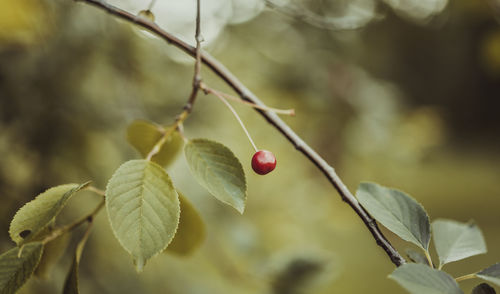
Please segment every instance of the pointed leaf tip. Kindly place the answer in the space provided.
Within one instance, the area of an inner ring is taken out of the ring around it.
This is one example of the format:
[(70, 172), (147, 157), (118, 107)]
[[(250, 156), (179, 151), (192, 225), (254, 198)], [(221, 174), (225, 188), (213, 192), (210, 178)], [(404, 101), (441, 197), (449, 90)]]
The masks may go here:
[(21, 245), (38, 238), (43, 234), (48, 232), (47, 228), (54, 220), (58, 215), (72, 196), (77, 192), (81, 190), (90, 184), (90, 182), (85, 183), (80, 185), (76, 184), (70, 184), (62, 185), (51, 188), (40, 194), (34, 199), (26, 204), (17, 211), (10, 225), (9, 233), (12, 239), (17, 245)]
[(441, 266), (447, 263), (467, 258), (476, 255), (486, 253), (486, 244), (482, 233), (476, 224), (472, 222), (466, 223), (462, 223), (451, 220), (439, 219), (432, 222), (432, 227), (434, 238), (434, 242), (439, 258)]
[(476, 276), (484, 280), (488, 281), (497, 285), (500, 286), (500, 262), (499, 262), (477, 273)]
[(134, 259), (134, 263), (135, 267), (137, 273), (139, 273), (143, 272), (144, 267), (146, 263), (146, 261), (141, 257), (136, 258), (138, 259)]
[(108, 182), (106, 193), (106, 206), (112, 230), (122, 247), (133, 256), (138, 271), (142, 270), (147, 260), (164, 250), (174, 237), (179, 221), (180, 209), (179, 198), (170, 178), (163, 168), (157, 164), (146, 160), (131, 160), (119, 167)]

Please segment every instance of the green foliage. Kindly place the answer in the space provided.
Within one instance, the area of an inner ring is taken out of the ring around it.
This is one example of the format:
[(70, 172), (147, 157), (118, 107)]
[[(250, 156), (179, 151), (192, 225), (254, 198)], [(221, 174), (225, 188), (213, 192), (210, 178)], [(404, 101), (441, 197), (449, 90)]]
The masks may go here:
[(106, 205), (109, 219), (113, 231), (120, 243), (133, 257), (137, 270), (141, 271), (147, 260), (165, 249), (174, 237), (179, 221), (180, 210), (179, 197), (168, 175), (163, 168), (155, 163), (144, 160), (131, 160), (120, 166), (109, 180), (106, 191)]
[(93, 223), (90, 223), (88, 228), (84, 235), (77, 245), (75, 250), (71, 267), (69, 272), (66, 278), (65, 283), (63, 289), (63, 294), (79, 294), (79, 285), (78, 287), (79, 281), (79, 265), (81, 258), (82, 253), (89, 235), (89, 231)]
[(459, 294), (463, 293), (454, 279), (446, 273), (442, 271), (433, 269), (428, 266), (421, 264), (405, 264), (396, 269), (389, 277), (394, 280), (411, 293), (416, 294)]
[[(127, 141), (145, 158), (164, 134), (166, 130), (162, 126), (143, 120), (136, 120), (130, 124), (127, 130)], [(167, 166), (174, 160), (182, 148), (183, 143), (183, 139), (177, 131), (173, 131), (162, 146), (158, 153), (151, 158), (152, 161), (157, 163), (161, 166)]]
[(241, 164), (230, 149), (219, 143), (204, 139), (193, 139), (188, 142), (184, 149), (188, 165), (195, 179), (213, 195), (219, 200), (235, 208), (238, 212), (243, 213), (245, 208), (246, 194), (246, 181), (244, 172)]
[(440, 267), (444, 264), (487, 252), (486, 245), (482, 234), (479, 228), (472, 222), (466, 223), (462, 223), (450, 220), (439, 219), (433, 222), (432, 226), (434, 237), (434, 243), (439, 257)]
[(493, 283), (499, 286), (500, 286), (500, 263), (497, 263), (477, 273), (476, 276), (485, 280)]
[(471, 293), (472, 294), (496, 294), (496, 292), (492, 287), (485, 283), (482, 283), (475, 287)]
[[(34, 242), (32, 243), (27, 243), (21, 248), (16, 247), (0, 255), (0, 294), (11, 294), (16, 292), (31, 276), (35, 270), (41, 258), (44, 245), (40, 242)], [(21, 250), (20, 257), (19, 255), (20, 251)]]
[(185, 196), (178, 191), (180, 203), (180, 218), (178, 227), (174, 238), (165, 251), (168, 253), (175, 253), (181, 255), (189, 255), (201, 245), (205, 238), (206, 232), (204, 223), (198, 212)]
[(55, 219), (67, 202), (75, 193), (89, 185), (90, 181), (81, 185), (75, 184), (67, 184), (51, 188), (39, 195), (33, 200), (27, 203), (18, 210), (11, 223), (9, 231), (11, 239), (19, 245), (24, 244), (39, 237), (44, 231)]
[(368, 212), (378, 221), (401, 238), (405, 240), (413, 243), (427, 251), (429, 246), (430, 238), (430, 227), (429, 218), (423, 207), (411, 197), (398, 190), (383, 187), (374, 183), (361, 183), (358, 188), (356, 195), (359, 201)]
[[(440, 270), (443, 265), (450, 262), (459, 260), (479, 254), (486, 253), (486, 245), (481, 231), (473, 222), (463, 223), (450, 220), (440, 219), (433, 222), (434, 243), (440, 260), (439, 269), (434, 269), (428, 248), (430, 239), (429, 217), (423, 207), (415, 200), (402, 192), (372, 183), (361, 183), (357, 191), (356, 196), (365, 209), (377, 220), (404, 240), (414, 243), (424, 250), (425, 255), (412, 249), (407, 249), (407, 255), (414, 264), (405, 264), (396, 269), (390, 276), (411, 293), (421, 293), (442, 294), (463, 293), (454, 279), (446, 273)], [(457, 279), (457, 281), (474, 277), (478, 277), (496, 284), (500, 286), (500, 262), (476, 274), (471, 274)], [(478, 292), (485, 289), (477, 289)]]
[(429, 263), (426, 257), (421, 253), (415, 250), (411, 249), (407, 249), (406, 252), (406, 253), (408, 257), (412, 262), (427, 265), (429, 265)]

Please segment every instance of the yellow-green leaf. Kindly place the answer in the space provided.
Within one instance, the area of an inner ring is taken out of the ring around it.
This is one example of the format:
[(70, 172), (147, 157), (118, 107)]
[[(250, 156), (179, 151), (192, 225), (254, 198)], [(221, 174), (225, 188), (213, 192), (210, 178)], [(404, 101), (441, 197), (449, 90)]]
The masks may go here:
[[(144, 120), (137, 120), (131, 123), (127, 130), (127, 140), (145, 159), (155, 145), (163, 135), (165, 133), (165, 129), (161, 126)], [(152, 161), (157, 163), (162, 166), (166, 166), (173, 162), (183, 145), (183, 139), (177, 131), (173, 131), (169, 136), (158, 153), (152, 157)]]
[(180, 209), (179, 198), (170, 178), (163, 168), (155, 163), (145, 160), (132, 160), (125, 163), (118, 168), (108, 183), (106, 193), (106, 207), (113, 232), (125, 250), (133, 256), (137, 270), (141, 271), (147, 260), (165, 249), (174, 237), (179, 221)]
[(178, 191), (180, 202), (180, 219), (178, 228), (174, 238), (165, 251), (168, 253), (175, 253), (181, 255), (188, 255), (195, 251), (200, 246), (204, 240), (206, 235), (204, 222), (198, 212), (190, 202)]
[(388, 277), (394, 280), (407, 290), (409, 293), (416, 294), (462, 294), (464, 293), (459, 287), (456, 281), (448, 274), (442, 271), (434, 269), (424, 264), (415, 264), (411, 263), (409, 264), (404, 264), (396, 269)]
[(246, 198), (246, 181), (244, 172), (241, 164), (230, 149), (219, 143), (204, 139), (195, 139), (190, 141), (186, 145), (184, 150), (188, 165), (195, 179), (213, 195), (220, 201), (233, 207), (242, 214), (244, 210)]
[(62, 185), (51, 188), (39, 195), (33, 200), (27, 203), (19, 209), (11, 222), (9, 232), (11, 239), (19, 245), (36, 239), (49, 225), (55, 219), (67, 202), (75, 193), (89, 185), (90, 181), (81, 185), (75, 184), (70, 184)]
[(79, 265), (84, 247), (89, 236), (90, 229), (93, 223), (90, 223), (85, 233), (82, 238), (77, 245), (75, 251), (72, 264), (69, 272), (66, 278), (63, 290), (63, 294), (79, 294), (79, 288), (78, 284), (79, 278), (78, 279), (79, 273)]
[[(16, 292), (31, 276), (35, 270), (39, 262), (43, 252), (43, 244), (40, 242), (26, 243), (21, 249), (16, 247), (0, 255), (0, 294), (11, 294)], [(20, 257), (19, 255), (19, 250), (22, 250)]]

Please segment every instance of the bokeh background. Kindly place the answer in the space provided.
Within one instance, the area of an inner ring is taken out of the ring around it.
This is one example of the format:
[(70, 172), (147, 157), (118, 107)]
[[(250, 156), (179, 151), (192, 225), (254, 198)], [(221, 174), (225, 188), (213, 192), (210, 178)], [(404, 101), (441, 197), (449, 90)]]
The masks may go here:
[[(461, 221), (475, 220), (484, 232), (490, 253), (445, 266), (456, 277), (500, 261), (500, 4), (499, 0), (270, 0), (202, 0), (202, 31), (205, 49), (219, 59), (268, 105), (281, 108), (295, 108), (298, 116), (283, 118), (334, 167), (353, 192), (360, 181), (374, 181), (406, 191), (424, 205), (432, 219), (449, 218)], [(44, 190), (58, 184), (91, 180), (101, 189), (121, 162), (140, 156), (126, 142), (125, 129), (137, 117), (163, 124), (171, 123), (189, 96), (194, 61), (159, 39), (85, 4), (63, 0), (2, 0), (0, 6), (0, 252), (15, 246), (8, 236), (9, 223), (18, 208)], [(406, 293), (386, 276), (395, 268), (354, 213), (339, 197), (320, 172), (254, 111), (244, 106), (234, 105), (260, 148), (272, 150), (278, 158), (278, 169), (264, 177), (255, 175), (249, 166), (253, 150), (230, 112), (215, 98), (201, 95), (185, 125), (186, 136), (215, 139), (232, 148), (246, 169), (248, 188), (247, 208), (243, 216), (209, 196), (191, 177), (182, 155), (167, 169), (177, 187), (192, 201), (206, 222), (207, 238), (200, 250), (186, 258), (163, 254), (150, 261), (142, 274), (136, 274), (132, 261), (112, 235), (105, 213), (101, 213), (83, 256), (80, 285), (82, 293), (260, 293), (280, 294), (319, 293)], [(159, 24), (193, 44), (195, 0), (158, 0), (152, 10)], [(82, 232), (76, 231), (66, 252), (47, 280), (33, 278), (20, 293), (60, 293), (76, 240)], [(99, 197), (83, 193), (72, 199), (60, 222), (78, 218), (96, 205)], [(147, 1), (112, 0), (114, 4), (136, 13), (150, 5)], [(217, 89), (230, 91), (208, 71), (202, 71), (206, 82)], [(387, 232), (389, 238), (402, 254), (409, 245)], [(480, 281), (468, 281), (461, 284), (467, 292)]]

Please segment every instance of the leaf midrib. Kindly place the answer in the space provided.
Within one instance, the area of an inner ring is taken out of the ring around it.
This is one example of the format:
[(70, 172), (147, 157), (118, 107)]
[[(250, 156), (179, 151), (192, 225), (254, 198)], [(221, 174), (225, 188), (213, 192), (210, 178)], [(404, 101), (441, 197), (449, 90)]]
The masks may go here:
[[(390, 207), (385, 206), (383, 202), (379, 201), (377, 197), (377, 202), (381, 203), (384, 208), (397, 220), (398, 220), (398, 222), (402, 224), (404, 228), (419, 244), (419, 245), (423, 245), (422, 242), (418, 239), (416, 235), (412, 233), (410, 229), (401, 221), (398, 219), (397, 215), (392, 212), (389, 208)], [(422, 246), (421, 248), (425, 250), (428, 250)], [(399, 207), (399, 202), (398, 205)]]

